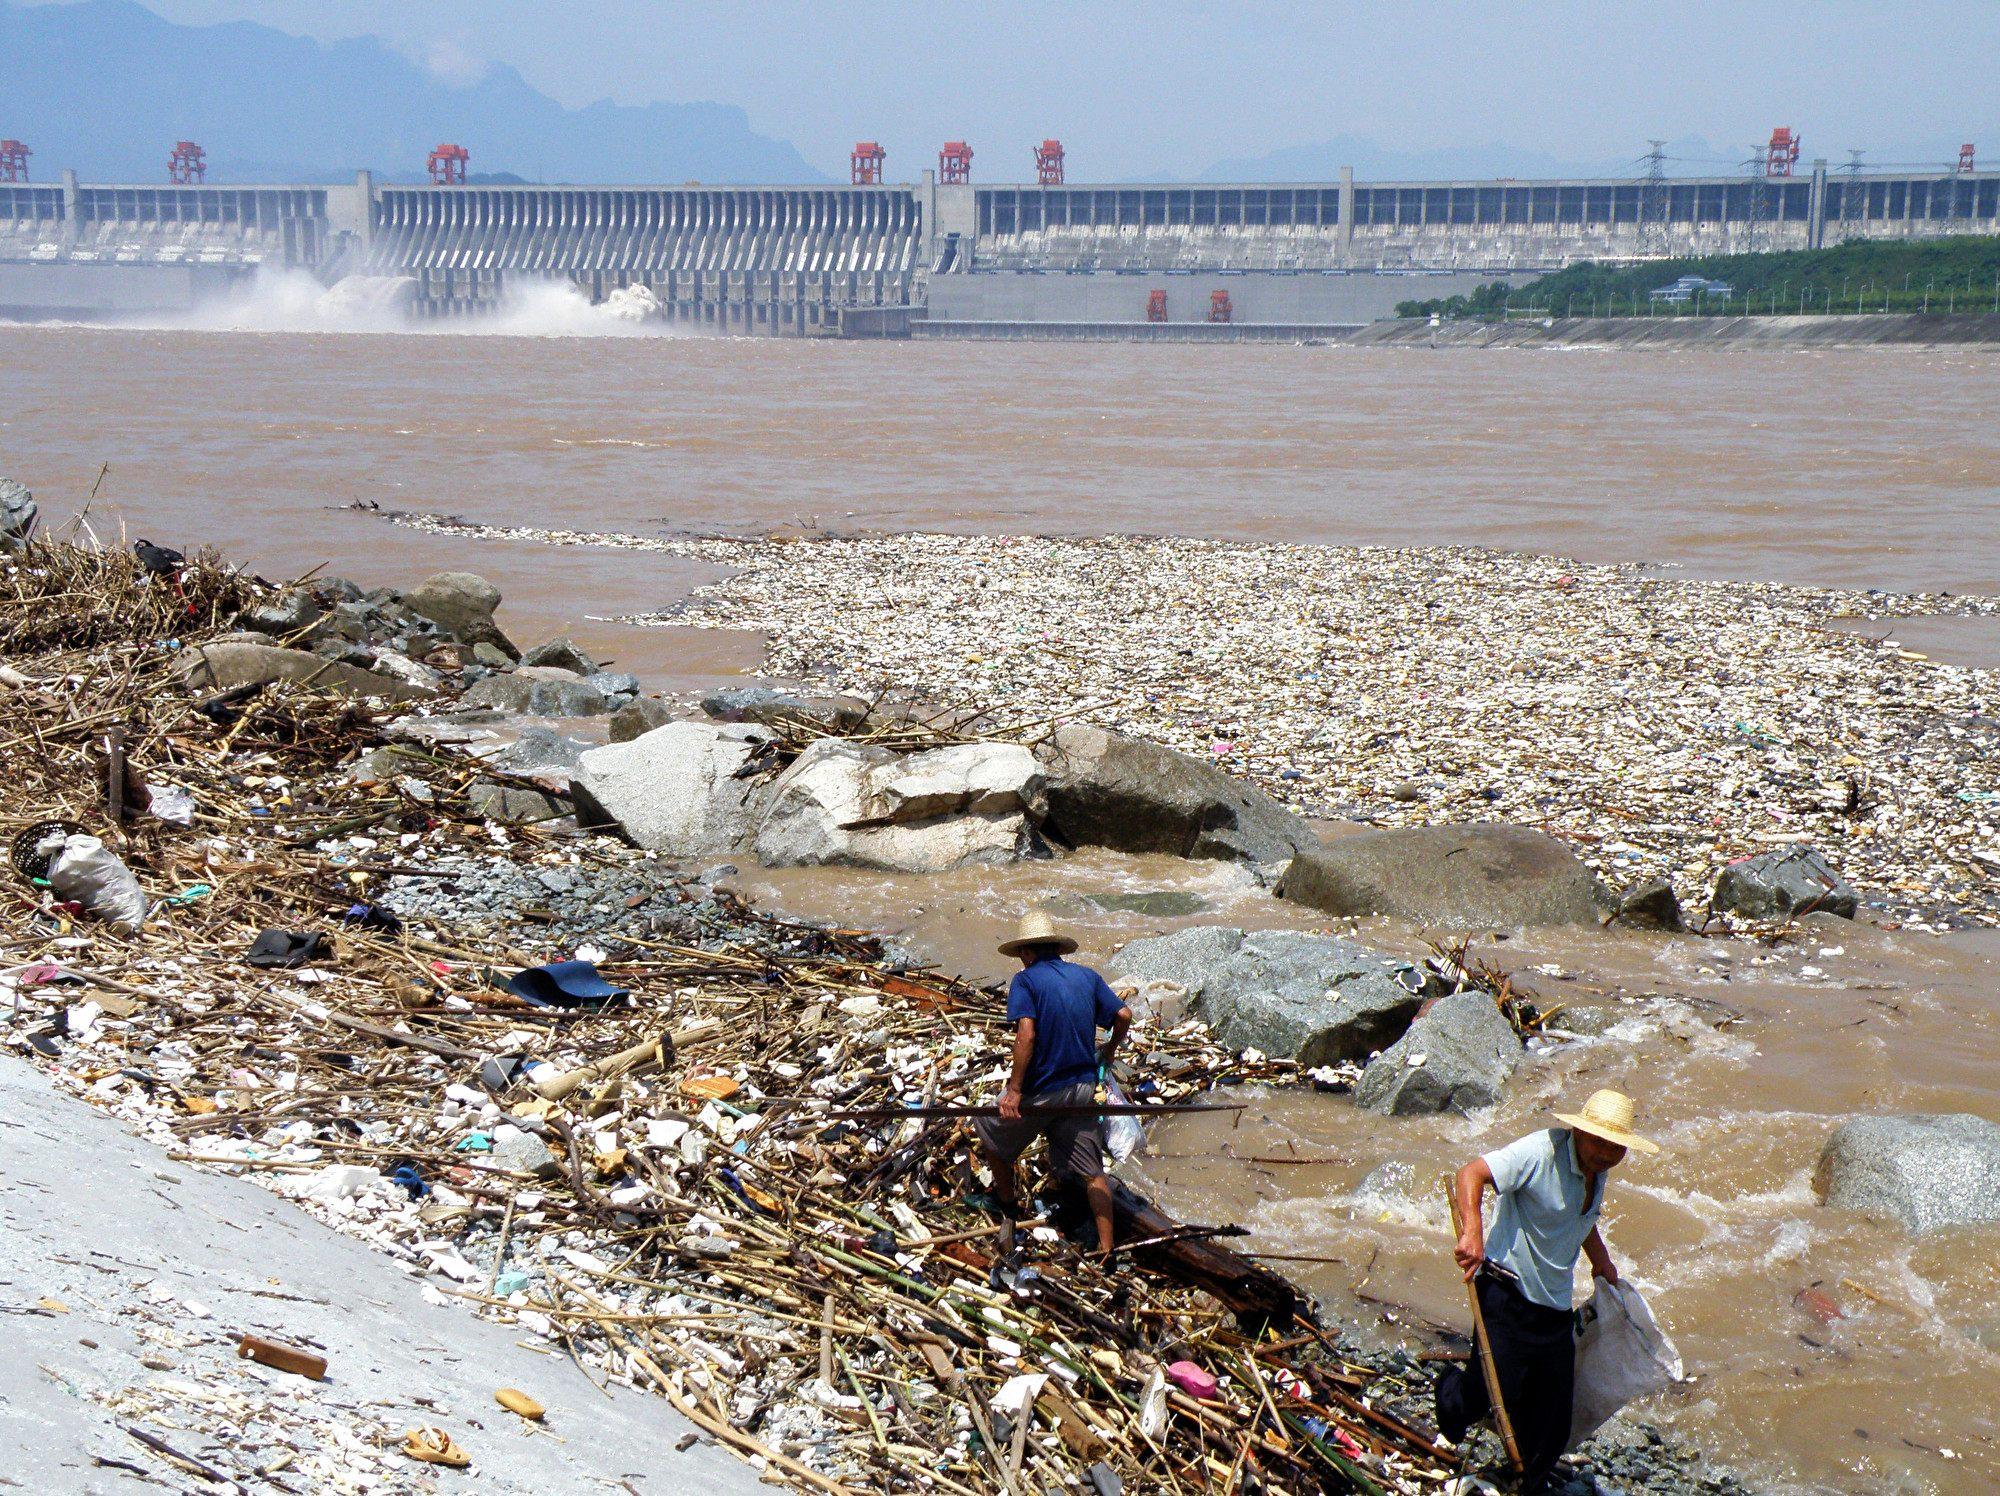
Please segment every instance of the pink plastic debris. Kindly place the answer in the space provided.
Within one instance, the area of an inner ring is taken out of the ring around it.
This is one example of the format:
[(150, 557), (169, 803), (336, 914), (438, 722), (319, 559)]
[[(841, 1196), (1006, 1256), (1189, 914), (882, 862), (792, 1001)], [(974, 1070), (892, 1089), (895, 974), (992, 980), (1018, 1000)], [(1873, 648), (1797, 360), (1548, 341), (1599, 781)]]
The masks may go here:
[(1218, 1391), (1218, 1383), (1215, 1377), (1191, 1361), (1182, 1360), (1170, 1364), (1166, 1369), (1166, 1377), (1188, 1395), (1199, 1400), (1212, 1400)]

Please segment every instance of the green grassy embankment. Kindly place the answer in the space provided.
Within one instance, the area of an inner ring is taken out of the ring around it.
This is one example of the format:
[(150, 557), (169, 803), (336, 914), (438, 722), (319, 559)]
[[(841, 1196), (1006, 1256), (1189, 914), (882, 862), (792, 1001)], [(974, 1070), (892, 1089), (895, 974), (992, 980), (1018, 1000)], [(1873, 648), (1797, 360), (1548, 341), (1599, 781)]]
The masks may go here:
[[(1464, 296), (1398, 303), (1398, 316), (1491, 319), (1526, 316), (1723, 316), (1881, 312), (2000, 312), (2000, 236), (1960, 236), (1916, 241), (1851, 241), (1827, 249), (1669, 259), (1635, 264), (1576, 264), (1523, 285), (1488, 284)], [(1647, 293), (1689, 275), (1727, 283), (1733, 290), (1728, 298), (1705, 295), (1681, 305), (1653, 302)]]

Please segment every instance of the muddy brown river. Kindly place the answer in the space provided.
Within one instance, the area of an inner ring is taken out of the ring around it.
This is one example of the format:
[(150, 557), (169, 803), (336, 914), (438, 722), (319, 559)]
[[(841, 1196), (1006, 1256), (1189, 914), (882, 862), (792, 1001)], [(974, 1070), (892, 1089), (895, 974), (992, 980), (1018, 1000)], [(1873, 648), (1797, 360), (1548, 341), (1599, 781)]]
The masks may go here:
[[(626, 629), (594, 619), (666, 606), (706, 578), (700, 567), (647, 554), (454, 539), (392, 527), (342, 508), (357, 503), (450, 513), (493, 524), (734, 534), (800, 527), (1083, 533), (1123, 531), (1335, 543), (1460, 543), (1678, 566), (1693, 574), (1892, 588), (2000, 589), (2000, 353), (1976, 350), (1530, 352), (1251, 347), (822, 344), (651, 337), (398, 335), (172, 329), (0, 328), (0, 471), (27, 481), (53, 516), (88, 509), (92, 526), (186, 548), (212, 542), (274, 577), (321, 565), (375, 584), (465, 566), (501, 584), (508, 627), (528, 640), (563, 630), (663, 685), (698, 685), (756, 669), (756, 637)], [(1601, 1084), (1631, 1090), (1667, 1151), (1622, 1168), (1608, 1197), (1607, 1237), (1677, 1339), (1693, 1379), (1652, 1406), (1651, 1415), (1775, 1489), (1971, 1492), (2000, 1489), (2000, 1228), (1921, 1239), (1817, 1208), (1808, 1177), (1829, 1127), (1847, 1114), (1961, 1110), (2000, 1120), (1999, 936), (1919, 936), (1864, 923), (1814, 925), (1778, 948), (1698, 937), (1541, 935), (1482, 940), (1479, 953), (1601, 1033), (1536, 1057), (1492, 1115), (1382, 1122), (1329, 1095), (1261, 1094), (1238, 1125), (1198, 1118), (1158, 1126), (1140, 1171), (1183, 1216), (1245, 1224), (1257, 1249), (1338, 1259), (1295, 1269), (1332, 1306), (1387, 1337), (1460, 1314), (1438, 1176)], [(1305, 923), (1233, 870), (1094, 853), (1056, 863), (921, 879), (828, 870), (745, 871), (744, 890), (785, 909), (877, 927), (972, 975), (1002, 975), (990, 945), (1023, 905), (1048, 904), (1102, 957), (1131, 937), (1194, 922)], [(1967, 664), (2000, 665), (1992, 624), (1939, 619), (1914, 646)], [(1106, 910), (1095, 898), (1159, 890), (1189, 894), (1193, 912), (1167, 919)], [(1382, 927), (1361, 938), (1416, 953), (1425, 932)], [(1830, 1321), (1797, 1300), (1811, 1286), (1840, 1310)]]

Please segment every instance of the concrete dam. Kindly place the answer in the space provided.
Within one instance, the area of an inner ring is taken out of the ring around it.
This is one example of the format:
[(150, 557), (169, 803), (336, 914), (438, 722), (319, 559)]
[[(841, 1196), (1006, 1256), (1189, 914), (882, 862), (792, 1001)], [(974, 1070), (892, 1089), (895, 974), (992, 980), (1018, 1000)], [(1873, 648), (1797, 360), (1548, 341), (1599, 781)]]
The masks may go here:
[(1357, 182), (1350, 171), (1326, 184), (993, 185), (952, 182), (787, 187), (386, 185), (365, 174), (337, 186), (124, 185), (0, 183), (0, 317), (96, 320), (183, 309), (270, 270), (306, 271), (328, 287), (357, 276), (411, 317), (438, 318), (489, 313), (525, 283), (562, 281), (595, 304), (639, 287), (645, 309), (679, 323), (737, 334), (884, 336), (1029, 335), (1057, 324), (1141, 335), (1296, 338), (1387, 317), (1400, 300), (1453, 294), (1495, 279), (1521, 280), (1575, 263), (1819, 247), (1848, 240), (2000, 233), (2000, 170), (1830, 174), (1821, 162), (1799, 177)]

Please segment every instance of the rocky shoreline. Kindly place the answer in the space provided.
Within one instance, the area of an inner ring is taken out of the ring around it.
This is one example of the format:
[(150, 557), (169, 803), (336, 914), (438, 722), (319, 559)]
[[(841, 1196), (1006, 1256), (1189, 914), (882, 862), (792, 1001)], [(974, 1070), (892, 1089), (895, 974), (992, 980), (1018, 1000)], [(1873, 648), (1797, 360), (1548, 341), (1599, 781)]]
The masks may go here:
[[(400, 592), (336, 582), (272, 589), (203, 561), (136, 567), (128, 558), (44, 543), (10, 562), (0, 621), (6, 687), (43, 727), (32, 749), (16, 741), (10, 820), (66, 823), (26, 902), (31, 938), (15, 943), (7, 1043), (103, 1109), (209, 1166), (247, 1171), (489, 1314), (554, 1339), (616, 1379), (658, 1386), (701, 1427), (795, 1484), (824, 1490), (901, 1469), (913, 1488), (1007, 1490), (1031, 1468), (1068, 1483), (1197, 1467), (1218, 1427), (1256, 1448), (1273, 1490), (1316, 1467), (1357, 1488), (1416, 1490), (1452, 1468), (1423, 1432), (1423, 1371), (1407, 1352), (1368, 1352), (1342, 1338), (1266, 1360), (1256, 1335), (1215, 1338), (1213, 1291), (1176, 1286), (1145, 1261), (1125, 1287), (1091, 1278), (1052, 1237), (1046, 1290), (978, 1247), (992, 1232), (955, 1204), (964, 1165), (951, 1135), (915, 1123), (802, 1127), (826, 1107), (974, 1095), (990, 1080), (991, 999), (859, 937), (760, 917), (716, 886), (731, 855), (924, 871), (1094, 845), (1245, 862), (1331, 915), (1393, 908), (1471, 849), (1476, 921), (1669, 917), (1672, 897), (1635, 906), (1556, 839), (1534, 833), (1534, 855), (1480, 860), (1488, 832), (1462, 826), (1449, 846), (1397, 830), (1389, 867), (1317, 840), (1278, 797), (1158, 741), (1084, 724), (1029, 730), (1039, 699), (1012, 719), (762, 691), (717, 697), (700, 718), (677, 718), (559, 640), (523, 653), (493, 623), (497, 592), (465, 573)], [(1114, 968), (1145, 1015), (1141, 1049), (1171, 1098), (1251, 1080), (1339, 1089), (1387, 1115), (1487, 1104), (1540, 1029), (1533, 997), (1442, 949), (1429, 963), (1387, 961), (1339, 935), (1255, 935), (1207, 928), (1128, 948)], [(1613, 1488), (1681, 1492), (1743, 1489), (1630, 1425), (1588, 1451)], [(641, 995), (638, 1006), (537, 1011), (495, 990), (500, 972), (576, 957)], [(62, 866), (95, 827), (152, 906), (126, 930)], [(1161, 1364), (1175, 1350), (1217, 1362), (1226, 1394), (1213, 1410), (1176, 1404), (1142, 1437)], [(1037, 1360), (1058, 1379), (1007, 1467), (988, 1400)], [(1403, 1429), (1324, 1416), (1339, 1391), (1394, 1409)], [(273, 975), (241, 962), (260, 926), (298, 939)], [(956, 1344), (981, 1379), (967, 1395), (923, 1348)], [(859, 1212), (818, 1195), (844, 1174), (877, 1190)], [(1823, 889), (1802, 904), (1738, 906), (1744, 920), (1809, 914)], [(600, 746), (527, 717), (608, 725)], [(1154, 1330), (1118, 1329), (1137, 1285)], [(1297, 1415), (1262, 1424), (1271, 1378)], [(534, 1075), (583, 1075), (554, 1105)], [(32, 872), (49, 831), (16, 845)], [(100, 618), (58, 606), (77, 594), (103, 606)], [(847, 1338), (871, 1311), (891, 1333)], [(112, 762), (99, 729), (124, 721)], [(1748, 886), (1774, 899), (1785, 869)]]
[[(1703, 908), (1722, 868), (1743, 857), (1810, 843), (1859, 888), (1876, 918), (1924, 930), (2000, 921), (2000, 780), (1993, 771), (2000, 718), (1991, 672), (1938, 663), (1894, 640), (1896, 619), (1994, 616), (1996, 599), (1677, 579), (1650, 568), (1442, 547), (1419, 551), (1154, 539), (927, 535), (736, 541), (491, 528), (427, 515), (396, 519), (432, 532), (655, 551), (732, 565), (737, 571), (651, 623), (764, 630), (773, 671), (868, 697), (889, 684), (922, 680), (929, 696), (1027, 722), (1074, 714), (1223, 766), (1304, 813), (1391, 827), (1497, 819), (1558, 834), (1614, 887), (1666, 880), (1689, 908)], [(1839, 626), (1873, 619), (1873, 638)]]

